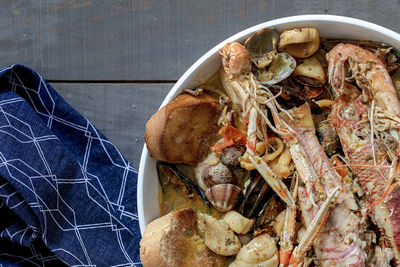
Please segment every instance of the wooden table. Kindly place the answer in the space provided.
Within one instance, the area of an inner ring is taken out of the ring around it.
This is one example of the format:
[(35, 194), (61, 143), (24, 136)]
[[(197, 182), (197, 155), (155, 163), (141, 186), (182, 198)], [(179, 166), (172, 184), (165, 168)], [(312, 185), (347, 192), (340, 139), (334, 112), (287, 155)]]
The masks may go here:
[(358, 18), (370, 21), (400, 32), (400, 2), (395, 0), (260, 0), (256, 1), (222, 0), (201, 1), (191, 0), (170, 1), (166, 0), (64, 0), (1, 0), (0, 5), (0, 64), (4, 66), (15, 63), (24, 64), (41, 73), (67, 101), (97, 126), (121, 151), (137, 169), (143, 142), (145, 123), (183, 72), (203, 54), (212, 47), (233, 34), (253, 25), (280, 17), (303, 14), (335, 14)]

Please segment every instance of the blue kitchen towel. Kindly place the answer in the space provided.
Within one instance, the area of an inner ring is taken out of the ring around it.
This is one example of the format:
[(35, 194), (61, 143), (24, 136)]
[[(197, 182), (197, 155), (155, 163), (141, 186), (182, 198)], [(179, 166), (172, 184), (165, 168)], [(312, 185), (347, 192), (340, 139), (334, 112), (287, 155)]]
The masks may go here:
[(0, 266), (140, 266), (139, 249), (140, 232), (138, 227), (136, 201), (137, 172), (105, 136), (85, 118), (75, 110), (39, 75), (30, 69), (20, 65), (14, 65), (0, 70)]

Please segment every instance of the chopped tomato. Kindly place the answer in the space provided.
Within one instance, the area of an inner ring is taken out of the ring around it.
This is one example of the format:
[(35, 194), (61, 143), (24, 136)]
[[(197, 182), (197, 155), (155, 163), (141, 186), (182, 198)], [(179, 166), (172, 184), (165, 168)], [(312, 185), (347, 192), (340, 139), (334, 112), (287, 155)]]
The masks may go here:
[(232, 146), (235, 144), (240, 144), (245, 145), (246, 143), (246, 135), (238, 129), (232, 126), (225, 126), (220, 129), (219, 133), (223, 138), (223, 139), (219, 141), (213, 146), (211, 148), (213, 152), (221, 152), (224, 148)]

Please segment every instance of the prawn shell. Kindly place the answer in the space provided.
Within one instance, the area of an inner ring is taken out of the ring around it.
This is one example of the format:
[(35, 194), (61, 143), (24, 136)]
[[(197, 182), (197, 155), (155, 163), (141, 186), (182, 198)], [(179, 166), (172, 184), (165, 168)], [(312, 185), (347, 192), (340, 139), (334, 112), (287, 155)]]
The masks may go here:
[(205, 194), (207, 198), (218, 211), (222, 212), (226, 212), (231, 210), (235, 208), (239, 200), (241, 194), (241, 190), (238, 186), (231, 184), (219, 184), (211, 187), (207, 190)]
[(351, 44), (359, 46), (367, 50), (374, 52), (379, 48), (383, 49), (387, 49), (388, 48), (392, 49), (392, 54), (397, 57), (395, 58), (400, 58), (400, 52), (394, 47), (386, 43), (370, 41), (365, 41), (346, 39), (338, 39), (322, 38), (321, 41), (321, 46), (325, 51), (329, 51), (333, 49), (336, 45), (342, 43), (347, 44)]

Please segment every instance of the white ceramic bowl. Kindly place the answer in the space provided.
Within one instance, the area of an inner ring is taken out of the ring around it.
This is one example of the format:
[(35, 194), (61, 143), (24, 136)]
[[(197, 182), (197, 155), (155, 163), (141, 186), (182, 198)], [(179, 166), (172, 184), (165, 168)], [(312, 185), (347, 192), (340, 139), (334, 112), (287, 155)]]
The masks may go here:
[[(273, 27), (279, 31), (295, 28), (304, 27), (316, 27), (321, 37), (349, 38), (354, 39), (380, 41), (390, 44), (395, 47), (400, 48), (400, 35), (379, 25), (360, 20), (347, 17), (326, 15), (301, 15), (277, 19), (254, 26), (236, 34), (217, 45), (210, 50), (194, 63), (182, 76), (173, 87), (162, 103), (161, 107), (169, 102), (182, 92), (182, 88), (192, 88), (200, 84), (216, 72), (221, 65), (221, 60), (218, 52), (226, 43), (234, 41), (244, 42), (244, 40), (257, 31), (264, 28)], [(159, 216), (158, 201), (158, 182), (156, 168), (156, 160), (151, 158), (145, 145), (142, 152), (140, 163), (137, 194), (138, 212), (139, 222), (142, 235), (143, 234), (146, 224)]]

